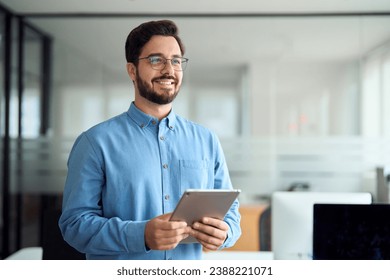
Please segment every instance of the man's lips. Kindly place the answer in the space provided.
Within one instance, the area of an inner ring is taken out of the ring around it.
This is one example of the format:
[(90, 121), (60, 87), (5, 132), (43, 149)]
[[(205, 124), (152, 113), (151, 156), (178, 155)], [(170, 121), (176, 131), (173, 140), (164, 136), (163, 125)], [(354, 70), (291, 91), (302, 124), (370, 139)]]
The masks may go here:
[(169, 86), (170, 85), (175, 85), (177, 82), (175, 78), (171, 77), (159, 77), (161, 78), (156, 78), (152, 80), (153, 82), (158, 84), (161, 85)]
[(155, 80), (154, 82), (159, 84), (162, 85), (174, 85), (175, 83), (175, 81), (169, 80)]

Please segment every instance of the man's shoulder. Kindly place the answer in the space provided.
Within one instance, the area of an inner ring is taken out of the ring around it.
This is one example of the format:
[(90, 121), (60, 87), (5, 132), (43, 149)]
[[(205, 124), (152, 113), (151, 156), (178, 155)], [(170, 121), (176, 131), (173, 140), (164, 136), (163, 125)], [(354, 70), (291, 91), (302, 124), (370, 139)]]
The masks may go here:
[(176, 116), (177, 125), (185, 129), (187, 129), (197, 131), (202, 133), (211, 134), (209, 135), (214, 134), (212, 131), (212, 130), (201, 124), (196, 122), (180, 116)]
[(112, 133), (119, 132), (118, 130), (125, 125), (127, 120), (126, 113), (122, 113), (122, 114), (117, 115), (99, 123), (89, 128), (85, 133), (89, 135), (99, 136), (100, 135), (104, 135)]

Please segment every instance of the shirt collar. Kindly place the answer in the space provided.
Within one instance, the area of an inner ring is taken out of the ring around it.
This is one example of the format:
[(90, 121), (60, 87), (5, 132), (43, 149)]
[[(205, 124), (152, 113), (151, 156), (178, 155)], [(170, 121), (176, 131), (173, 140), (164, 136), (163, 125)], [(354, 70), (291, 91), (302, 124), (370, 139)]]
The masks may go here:
[[(142, 128), (146, 127), (150, 125), (156, 125), (159, 121), (158, 119), (143, 112), (135, 106), (134, 102), (132, 102), (129, 109), (127, 113), (132, 120), (140, 127)], [(171, 110), (167, 117), (162, 120), (166, 124), (168, 128), (172, 130), (175, 128), (176, 118), (176, 114)]]

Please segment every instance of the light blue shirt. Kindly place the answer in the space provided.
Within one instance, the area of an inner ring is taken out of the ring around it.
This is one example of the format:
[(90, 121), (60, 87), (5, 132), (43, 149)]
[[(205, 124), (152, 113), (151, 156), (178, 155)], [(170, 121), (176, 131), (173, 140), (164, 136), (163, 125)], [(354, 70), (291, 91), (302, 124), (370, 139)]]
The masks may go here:
[[(175, 249), (166, 251), (150, 250), (145, 246), (144, 232), (146, 223), (154, 217), (173, 211), (183, 192), (190, 188), (215, 189), (231, 189), (232, 187), (222, 148), (215, 134), (201, 126), (177, 116), (173, 111), (161, 121), (142, 112), (132, 103), (128, 111), (93, 127), (80, 135), (75, 142), (68, 160), (68, 173), (64, 190), (62, 215), (59, 221), (59, 225), (65, 240), (76, 249), (86, 254), (87, 259), (202, 259), (202, 249), (200, 244), (179, 244)], [(229, 226), (228, 236), (222, 247), (232, 247), (240, 235), (240, 215), (238, 211), (238, 201), (235, 201), (224, 220)]]

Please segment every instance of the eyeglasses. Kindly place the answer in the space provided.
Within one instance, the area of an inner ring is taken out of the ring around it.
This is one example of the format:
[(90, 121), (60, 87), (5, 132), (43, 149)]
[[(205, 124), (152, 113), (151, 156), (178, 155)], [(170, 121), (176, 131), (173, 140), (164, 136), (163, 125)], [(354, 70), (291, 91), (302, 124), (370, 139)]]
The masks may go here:
[(138, 60), (140, 60), (147, 59), (154, 70), (163, 70), (166, 66), (167, 61), (169, 60), (171, 64), (173, 69), (176, 71), (184, 71), (186, 67), (188, 60), (187, 58), (181, 57), (176, 57), (171, 59), (167, 59), (163, 57), (155, 55), (151, 56), (138, 58)]

